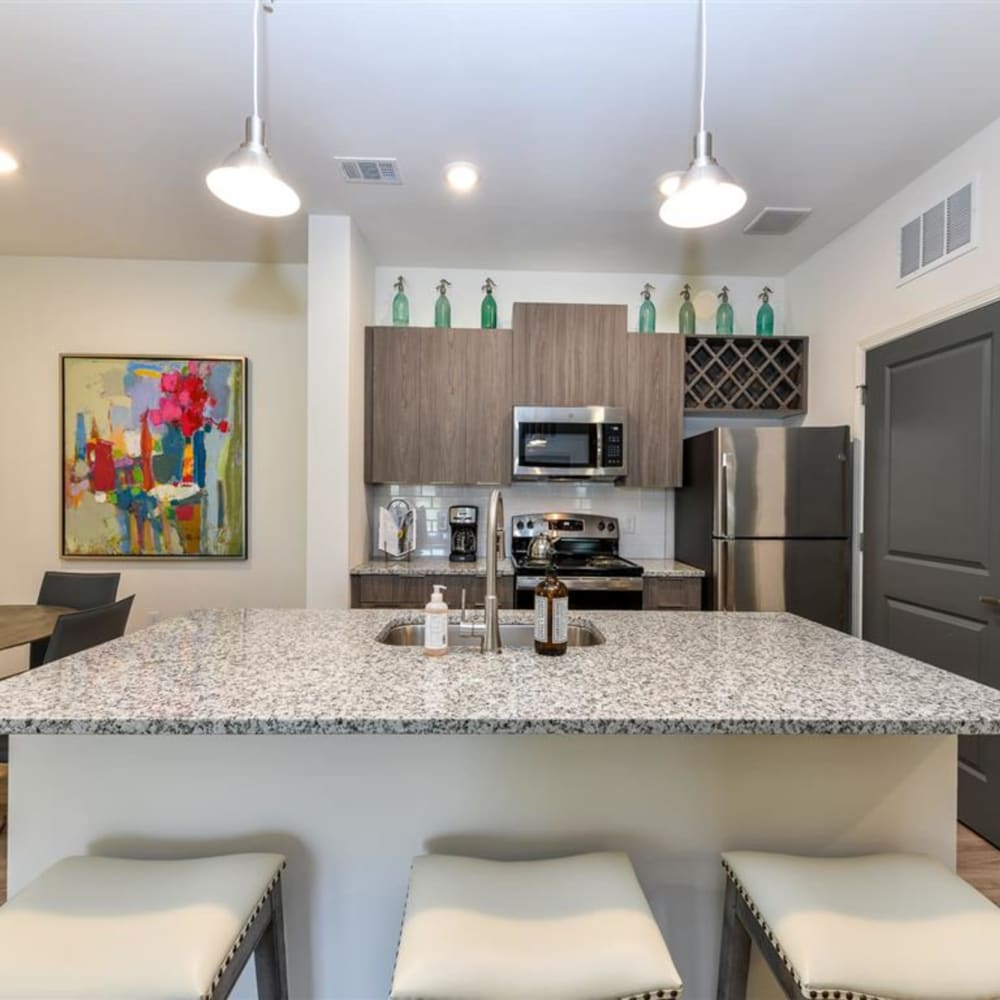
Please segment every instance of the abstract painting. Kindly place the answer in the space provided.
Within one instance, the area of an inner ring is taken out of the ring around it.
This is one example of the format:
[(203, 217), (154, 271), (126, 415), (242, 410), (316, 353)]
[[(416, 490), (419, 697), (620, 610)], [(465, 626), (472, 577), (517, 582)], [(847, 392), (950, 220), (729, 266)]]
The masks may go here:
[(247, 558), (246, 477), (246, 359), (62, 355), (63, 555), (68, 557)]

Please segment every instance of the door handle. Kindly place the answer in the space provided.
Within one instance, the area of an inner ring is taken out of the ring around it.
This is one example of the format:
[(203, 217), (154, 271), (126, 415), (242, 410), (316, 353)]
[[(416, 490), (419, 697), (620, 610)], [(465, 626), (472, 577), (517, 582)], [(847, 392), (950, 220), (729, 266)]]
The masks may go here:
[(997, 596), (981, 595), (978, 599), (980, 603), (991, 606), (1000, 608), (1000, 597)]

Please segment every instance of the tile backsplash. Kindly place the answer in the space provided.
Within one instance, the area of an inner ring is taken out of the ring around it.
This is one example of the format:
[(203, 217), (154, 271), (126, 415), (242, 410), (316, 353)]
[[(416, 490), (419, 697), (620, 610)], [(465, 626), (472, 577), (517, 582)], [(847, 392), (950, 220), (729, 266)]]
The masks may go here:
[[(586, 512), (613, 516), (619, 519), (621, 554), (627, 557), (672, 558), (674, 553), (673, 492), (669, 490), (633, 489), (605, 484), (567, 483), (520, 483), (502, 487), (507, 529), (512, 515), (550, 511)], [(479, 552), (484, 553), (484, 524), (490, 489), (482, 487), (407, 485), (367, 487), (371, 523), (378, 523), (373, 511), (396, 497), (406, 498), (417, 511), (417, 555), (444, 556), (450, 551), (449, 506), (470, 503), (479, 507)], [(374, 536), (368, 544), (372, 554), (377, 555)]]

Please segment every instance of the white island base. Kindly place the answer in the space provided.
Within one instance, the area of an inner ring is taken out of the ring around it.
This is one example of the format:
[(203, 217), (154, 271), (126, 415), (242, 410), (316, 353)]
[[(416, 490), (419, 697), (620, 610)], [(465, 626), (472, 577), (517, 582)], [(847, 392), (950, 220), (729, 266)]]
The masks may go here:
[[(955, 865), (956, 740), (948, 736), (509, 736), (279, 736), (110, 736), (26, 735), (11, 738), (9, 883), (12, 893), (61, 856), (84, 853), (165, 858), (241, 850), (275, 850), (288, 855), (284, 902), (292, 1000), (375, 1000), (388, 994), (411, 856), (428, 850), (502, 858), (533, 858), (600, 849), (628, 850), (684, 980), (686, 1000), (714, 998), (723, 880), (718, 855), (725, 848), (750, 848), (832, 855), (890, 850), (926, 853)], [(777, 996), (759, 967), (750, 992), (757, 998)], [(253, 997), (252, 966), (234, 996)]]

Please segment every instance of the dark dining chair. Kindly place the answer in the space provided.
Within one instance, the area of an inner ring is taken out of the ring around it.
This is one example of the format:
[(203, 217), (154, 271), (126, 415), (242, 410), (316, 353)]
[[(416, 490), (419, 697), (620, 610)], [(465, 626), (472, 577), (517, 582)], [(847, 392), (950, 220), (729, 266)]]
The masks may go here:
[[(59, 617), (48, 641), (43, 663), (51, 662), (120, 637), (124, 634), (134, 598), (134, 594), (120, 601), (99, 607), (64, 614)], [(8, 735), (2, 735), (0, 739), (0, 763), (9, 763)], [(0, 827), (1, 832), (6, 821)]]
[[(115, 601), (120, 580), (120, 572), (87, 573), (47, 571), (44, 575), (36, 604), (84, 610), (111, 604)], [(46, 661), (47, 638), (30, 643), (29, 667), (37, 667)]]
[(135, 596), (131, 595), (115, 603), (64, 614), (59, 617), (49, 640), (44, 660), (46, 664), (70, 655), (110, 641), (123, 636)]

